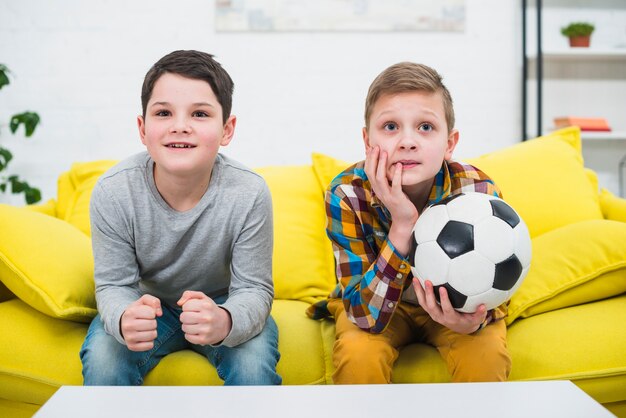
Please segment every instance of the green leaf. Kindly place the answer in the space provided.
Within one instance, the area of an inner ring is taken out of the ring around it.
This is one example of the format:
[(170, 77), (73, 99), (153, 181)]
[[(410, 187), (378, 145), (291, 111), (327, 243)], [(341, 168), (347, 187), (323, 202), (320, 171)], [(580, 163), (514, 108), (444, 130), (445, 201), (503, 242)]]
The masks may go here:
[(18, 176), (14, 175), (8, 178), (9, 181), (11, 185), (11, 192), (15, 194), (24, 192), (27, 188), (28, 187), (27, 183), (23, 182), (19, 180)]
[(0, 63), (0, 89), (6, 85), (10, 84), (10, 81), (7, 73), (9, 72), (8, 68), (4, 65)]
[(27, 204), (33, 204), (39, 202), (41, 199), (41, 193), (39, 189), (28, 186), (28, 188), (25, 192), (25, 197)]
[(24, 113), (13, 115), (10, 121), (10, 129), (12, 133), (15, 133), (21, 124), (23, 124), (25, 128), (25, 136), (29, 137), (33, 134), (36, 127), (40, 123), (40, 118), (38, 114), (34, 112), (22, 112)]
[(7, 149), (0, 147), (0, 171), (4, 170), (5, 169), (12, 158), (12, 156), (11, 152)]

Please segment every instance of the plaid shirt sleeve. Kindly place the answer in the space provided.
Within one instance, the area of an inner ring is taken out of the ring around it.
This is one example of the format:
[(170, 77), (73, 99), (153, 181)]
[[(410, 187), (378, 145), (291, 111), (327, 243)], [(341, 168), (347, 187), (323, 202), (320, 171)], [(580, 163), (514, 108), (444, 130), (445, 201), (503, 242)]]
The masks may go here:
[(328, 222), (327, 233), (332, 243), (336, 262), (336, 269), (341, 291), (341, 295), (348, 318), (363, 330), (374, 333), (382, 332), (386, 327), (400, 300), (405, 282), (410, 274), (410, 264), (395, 249), (384, 233), (378, 228), (379, 238), (376, 237), (378, 221), (367, 190), (356, 185), (343, 183), (326, 192), (325, 202)]

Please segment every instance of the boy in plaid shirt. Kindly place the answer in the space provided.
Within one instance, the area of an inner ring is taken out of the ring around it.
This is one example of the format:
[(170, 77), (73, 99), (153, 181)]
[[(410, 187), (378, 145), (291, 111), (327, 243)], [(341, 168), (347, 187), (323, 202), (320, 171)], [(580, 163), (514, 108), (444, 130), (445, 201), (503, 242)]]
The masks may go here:
[(336, 323), (336, 337), (333, 354), (335, 384), (390, 383), (394, 364), (402, 347), (413, 342), (425, 342), (436, 347), (447, 364), (453, 381), (505, 381), (510, 373), (511, 362), (506, 345), (506, 325), (501, 319), (506, 315), (506, 303), (488, 312), (483, 304), (472, 314), (454, 311), (444, 287), (438, 289), (439, 305), (431, 281), (426, 281), (425, 288), (412, 276), (408, 259), (411, 231), (416, 221), (425, 208), (449, 196), (463, 192), (481, 192), (501, 197), (499, 189), (489, 177), (473, 166), (451, 160), (460, 133), (454, 127), (454, 113), (451, 96), (437, 71), (424, 65), (405, 62), (388, 67), (372, 83), (367, 94), (363, 135), (366, 158), (339, 174), (330, 185), (326, 193), (327, 233), (332, 242), (335, 256), (338, 286), (328, 299), (311, 306), (307, 312), (314, 319), (332, 316)]

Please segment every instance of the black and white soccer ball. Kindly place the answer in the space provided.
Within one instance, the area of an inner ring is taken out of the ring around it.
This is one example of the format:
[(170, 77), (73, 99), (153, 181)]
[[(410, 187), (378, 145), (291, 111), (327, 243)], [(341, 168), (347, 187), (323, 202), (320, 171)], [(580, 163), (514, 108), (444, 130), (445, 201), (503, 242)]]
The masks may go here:
[(432, 281), (438, 301), (440, 285), (445, 287), (452, 305), (457, 311), (470, 313), (475, 311), (481, 303), (489, 310), (507, 301), (520, 286), (529, 269), (531, 258), (531, 242), (529, 232), (524, 222), (514, 209), (503, 200), (491, 195), (471, 192), (454, 195), (427, 208), (420, 216), (413, 229), (410, 259), (412, 273), (423, 286), (426, 280)]

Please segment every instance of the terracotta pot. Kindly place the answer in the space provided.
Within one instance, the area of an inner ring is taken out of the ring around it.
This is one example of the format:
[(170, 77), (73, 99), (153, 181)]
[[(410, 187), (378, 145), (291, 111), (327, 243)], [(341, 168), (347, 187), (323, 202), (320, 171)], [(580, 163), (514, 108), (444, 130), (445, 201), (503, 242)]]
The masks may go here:
[(570, 37), (569, 40), (570, 47), (589, 47), (590, 45), (590, 36), (573, 36), (575, 37)]

